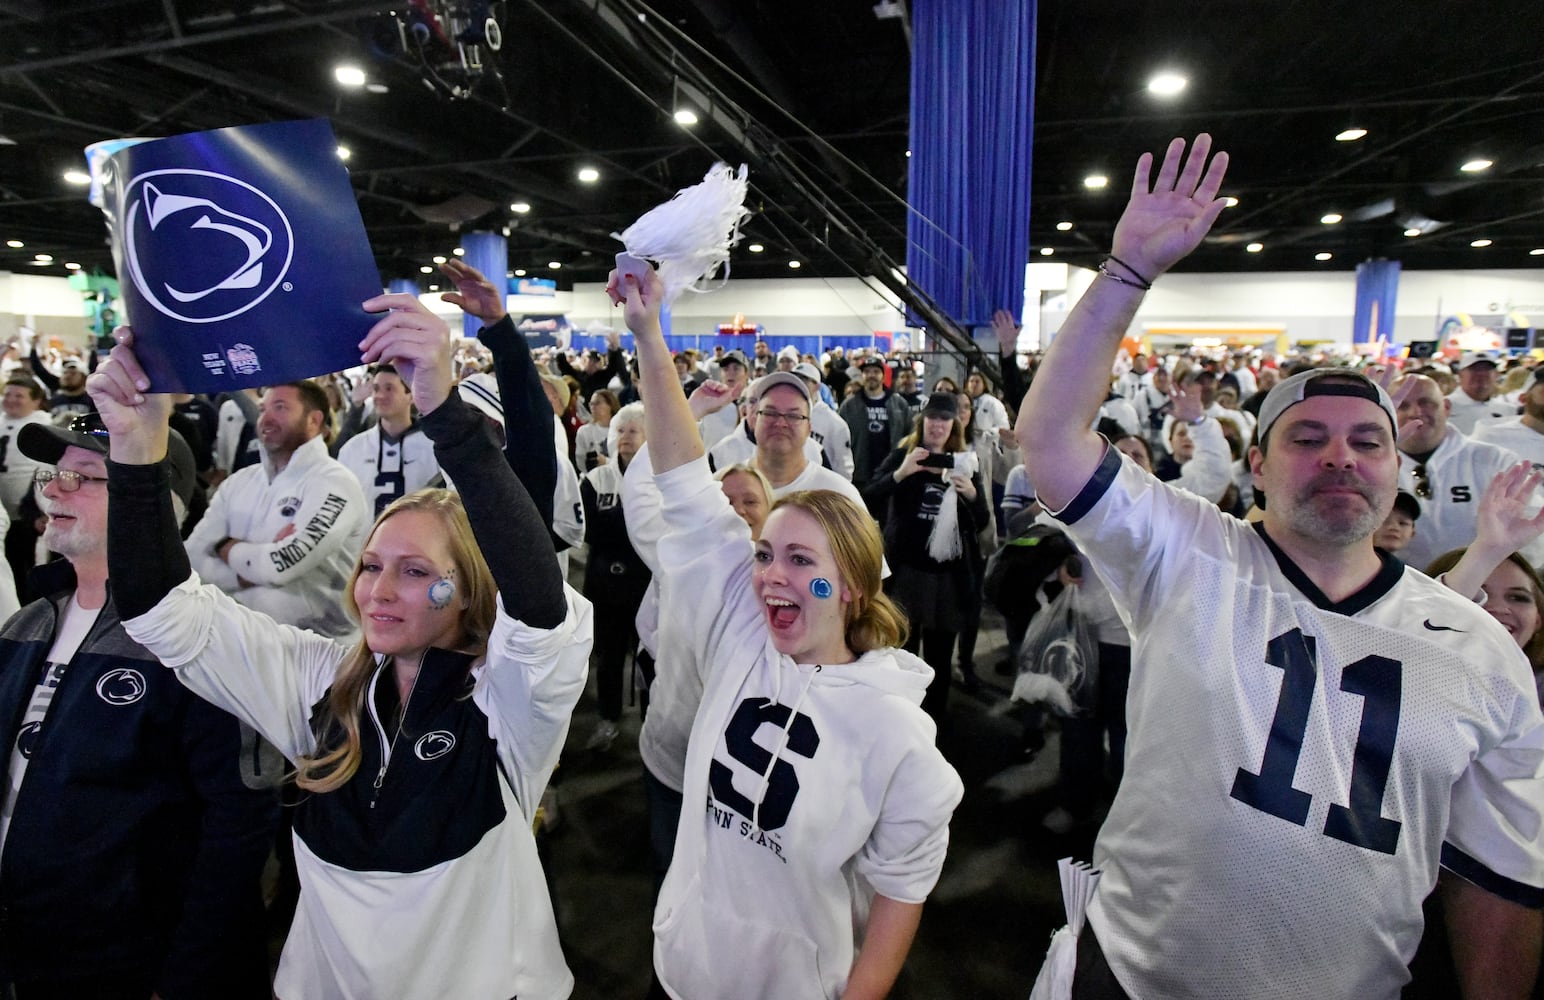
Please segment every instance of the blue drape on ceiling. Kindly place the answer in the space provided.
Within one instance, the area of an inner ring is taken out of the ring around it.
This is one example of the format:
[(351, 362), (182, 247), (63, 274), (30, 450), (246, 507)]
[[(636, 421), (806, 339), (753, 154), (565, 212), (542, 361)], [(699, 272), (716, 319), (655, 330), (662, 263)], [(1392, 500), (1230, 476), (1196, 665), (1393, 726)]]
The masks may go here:
[(1371, 260), (1358, 264), (1356, 271), (1355, 307), (1352, 344), (1376, 342), (1381, 339), (1392, 344), (1398, 286), (1401, 267), (1398, 261)]
[(908, 243), (908, 275), (938, 303), (946, 314), (967, 326), (989, 324), (993, 310), (1004, 307), (1017, 317), (1022, 311), (1029, 236), (1035, 64), (1036, 0), (916, 0), (913, 7)]
[[(507, 239), (499, 232), (476, 231), (466, 234), (461, 242), (464, 253), (462, 257), (463, 261), (478, 270), (497, 287), (506, 289), (506, 278), (508, 267)], [(482, 325), (481, 321), (467, 313), (463, 317), (464, 337), (475, 338)], [(444, 287), (448, 286), (448, 282), (442, 279), (439, 283)]]

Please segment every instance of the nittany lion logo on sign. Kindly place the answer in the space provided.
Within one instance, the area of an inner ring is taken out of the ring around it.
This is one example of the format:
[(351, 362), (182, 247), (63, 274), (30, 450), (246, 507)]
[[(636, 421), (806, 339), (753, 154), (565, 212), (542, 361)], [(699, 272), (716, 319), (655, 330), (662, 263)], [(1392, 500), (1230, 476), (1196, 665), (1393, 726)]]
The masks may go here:
[(448, 731), (438, 730), (424, 734), (415, 744), (414, 749), (415, 754), (420, 760), (431, 761), (443, 756), (455, 748), (456, 741), (454, 735)]
[(228, 319), (254, 308), (279, 287), (294, 257), (293, 233), (289, 222), (275, 200), (249, 183), (227, 175), (197, 169), (163, 169), (140, 174), (126, 185), (123, 246), (127, 266), (135, 286), (154, 308), (171, 318), (190, 323), (210, 323)]
[(132, 704), (140, 700), (146, 692), (146, 682), (144, 676), (136, 670), (129, 668), (117, 668), (103, 675), (96, 684), (96, 691), (100, 698), (109, 704), (121, 706)]

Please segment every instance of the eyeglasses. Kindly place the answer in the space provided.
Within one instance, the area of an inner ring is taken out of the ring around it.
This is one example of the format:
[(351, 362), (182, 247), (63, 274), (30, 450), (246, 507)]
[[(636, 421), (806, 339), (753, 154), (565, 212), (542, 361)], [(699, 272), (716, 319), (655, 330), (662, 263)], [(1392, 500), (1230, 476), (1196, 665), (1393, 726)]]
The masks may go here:
[(789, 426), (793, 427), (809, 420), (808, 416), (798, 412), (785, 413), (773, 410), (756, 410), (756, 415), (769, 423), (779, 421)]
[(106, 483), (108, 478), (85, 475), (71, 470), (51, 470), (39, 469), (34, 472), (33, 481), (36, 486), (40, 490), (50, 482), (57, 480), (60, 491), (64, 493), (73, 493), (80, 489), (81, 485), (88, 482), (98, 483)]
[(1416, 497), (1422, 499), (1429, 499), (1432, 494), (1425, 464), (1421, 463), (1416, 465), (1413, 471), (1415, 486), (1414, 492)]

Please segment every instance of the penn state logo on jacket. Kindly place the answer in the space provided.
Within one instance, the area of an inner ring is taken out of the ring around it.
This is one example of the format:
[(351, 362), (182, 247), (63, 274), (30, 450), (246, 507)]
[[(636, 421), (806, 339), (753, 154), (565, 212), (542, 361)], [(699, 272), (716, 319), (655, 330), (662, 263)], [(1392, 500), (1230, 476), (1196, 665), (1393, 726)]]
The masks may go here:
[(143, 698), (147, 689), (145, 677), (138, 670), (131, 668), (118, 668), (105, 673), (96, 683), (96, 692), (101, 699), (111, 705), (122, 706), (133, 704)]

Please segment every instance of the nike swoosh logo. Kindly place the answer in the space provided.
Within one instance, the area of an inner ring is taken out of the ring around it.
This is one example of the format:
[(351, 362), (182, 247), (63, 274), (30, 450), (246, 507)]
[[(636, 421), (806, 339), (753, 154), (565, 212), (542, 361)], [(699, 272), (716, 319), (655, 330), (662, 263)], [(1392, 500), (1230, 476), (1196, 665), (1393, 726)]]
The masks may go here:
[(1427, 629), (1433, 631), (1446, 631), (1462, 633), (1466, 631), (1447, 626), (1439, 625), (1434, 625), (1429, 619), (1423, 621), (1423, 626)]

